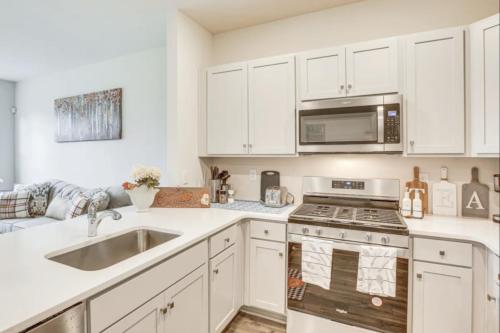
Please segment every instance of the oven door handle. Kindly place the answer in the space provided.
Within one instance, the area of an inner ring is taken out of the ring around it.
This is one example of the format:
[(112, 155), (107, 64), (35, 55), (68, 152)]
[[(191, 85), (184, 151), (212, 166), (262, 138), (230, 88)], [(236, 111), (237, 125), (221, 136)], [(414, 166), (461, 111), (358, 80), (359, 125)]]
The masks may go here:
[(377, 118), (378, 136), (378, 143), (384, 143), (384, 108), (383, 106), (379, 106), (378, 108), (377, 106)]
[[(375, 244), (362, 244), (354, 242), (341, 240), (343, 241), (308, 236), (306, 236), (312, 238), (316, 238), (320, 240), (327, 240), (333, 242), (333, 249), (340, 250), (352, 252), (360, 252), (363, 245), (369, 245), (384, 247), (383, 245)], [(392, 247), (397, 249), (397, 258), (409, 259), (409, 250), (404, 248)], [(288, 234), (288, 241), (290, 242), (302, 244), (302, 235), (296, 234)]]

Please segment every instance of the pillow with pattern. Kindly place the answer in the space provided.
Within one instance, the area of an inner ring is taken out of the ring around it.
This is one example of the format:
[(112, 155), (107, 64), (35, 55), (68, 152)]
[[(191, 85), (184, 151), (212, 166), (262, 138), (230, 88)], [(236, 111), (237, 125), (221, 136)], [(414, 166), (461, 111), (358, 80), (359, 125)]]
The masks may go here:
[(31, 198), (29, 204), (29, 210), (30, 216), (34, 217), (39, 216), (44, 216), (46, 212), (48, 204), (48, 196), (50, 188), (50, 182), (46, 182), (44, 183), (16, 186), (16, 191), (27, 191), (31, 193)]
[(90, 200), (87, 196), (80, 194), (78, 194), (72, 199), (70, 207), (66, 213), (65, 218), (67, 219), (71, 219), (79, 216), (85, 213), (87, 209), (90, 202)]
[(31, 193), (28, 191), (19, 191), (17, 192), (10, 192), (0, 193), (0, 219), (25, 218), (30, 217), (29, 210), (29, 204), (31, 197)]
[(94, 189), (96, 190), (90, 190), (83, 193), (81, 194), (91, 199), (89, 200), (94, 203), (96, 206), (98, 212), (101, 211), (106, 210), (108, 206), (110, 201), (110, 197), (108, 193), (107, 194), (104, 190), (98, 189)]

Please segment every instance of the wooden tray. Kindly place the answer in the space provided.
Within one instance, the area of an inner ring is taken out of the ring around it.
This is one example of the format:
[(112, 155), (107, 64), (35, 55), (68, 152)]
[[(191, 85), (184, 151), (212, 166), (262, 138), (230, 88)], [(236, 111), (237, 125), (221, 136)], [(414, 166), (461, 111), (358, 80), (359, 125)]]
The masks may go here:
[(152, 207), (159, 208), (210, 208), (209, 192), (208, 188), (202, 187), (160, 187), (158, 192), (155, 197)]
[[(428, 199), (429, 195), (428, 190), (428, 184), (425, 182), (420, 181), (420, 171), (418, 166), (414, 166), (414, 178), (412, 181), (408, 181), (406, 184), (406, 188), (410, 189), (419, 189), (424, 190), (420, 192), (420, 198), (422, 201), (422, 209), (424, 214), (428, 214), (428, 205), (429, 207)], [(415, 196), (415, 192), (411, 190), (410, 195), (410, 199), (413, 200)]]

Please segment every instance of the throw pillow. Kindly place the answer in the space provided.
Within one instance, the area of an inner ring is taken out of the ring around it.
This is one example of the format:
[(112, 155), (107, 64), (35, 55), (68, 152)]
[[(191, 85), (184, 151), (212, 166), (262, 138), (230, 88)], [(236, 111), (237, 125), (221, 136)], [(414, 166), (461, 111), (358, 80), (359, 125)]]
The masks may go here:
[(110, 196), (104, 191), (100, 189), (96, 189), (94, 190), (90, 190), (82, 193), (82, 196), (83, 195), (90, 199), (96, 206), (98, 212), (102, 211), (107, 209), (110, 201)]
[(77, 217), (81, 215), (86, 211), (88, 206), (90, 202), (89, 198), (85, 196), (80, 194), (80, 195), (75, 196), (72, 200), (70, 207), (66, 213), (65, 217), (67, 218), (65, 219), (71, 219)]
[(55, 196), (52, 200), (48, 206), (45, 216), (48, 217), (58, 220), (64, 220), (66, 217), (66, 213), (68, 210), (69, 206), (72, 202), (68, 199), (60, 196)]
[(31, 197), (31, 193), (28, 191), (20, 191), (16, 192), (6, 192), (0, 194), (0, 219), (21, 218), (25, 218), (30, 217), (29, 208), (29, 204)]
[(31, 217), (41, 216), (45, 215), (47, 209), (48, 203), (48, 196), (50, 188), (50, 182), (43, 183), (17, 186), (16, 189), (18, 191), (22, 190), (27, 191), (31, 193), (31, 199), (29, 203), (29, 212)]
[(110, 198), (110, 202), (108, 206), (108, 209), (113, 209), (122, 207), (127, 206), (131, 206), (132, 204), (129, 194), (120, 186), (113, 186), (105, 189), (106, 193), (108, 194)]

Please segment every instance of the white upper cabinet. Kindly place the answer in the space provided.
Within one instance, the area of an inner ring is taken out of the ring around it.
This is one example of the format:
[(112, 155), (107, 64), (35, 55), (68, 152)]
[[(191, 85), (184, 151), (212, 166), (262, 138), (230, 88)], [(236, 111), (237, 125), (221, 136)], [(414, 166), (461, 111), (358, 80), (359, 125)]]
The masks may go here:
[(299, 56), (300, 84), (300, 97), (301, 101), (320, 99), (389, 93), (398, 91), (398, 71), (397, 38), (388, 38), (390, 39), (377, 40), (350, 45), (343, 47), (325, 49), (304, 53)]
[(293, 56), (266, 59), (250, 62), (248, 66), (249, 92), (249, 154), (295, 154), (295, 64)]
[(248, 153), (248, 119), (247, 110), (248, 106), (247, 89), (247, 63), (220, 66), (207, 70), (207, 154), (244, 154)]
[(465, 150), (464, 99), (464, 32), (462, 28), (449, 29), (416, 34), (407, 37), (406, 41), (407, 67), (406, 79), (407, 119), (407, 154), (463, 154)]
[(305, 53), (298, 57), (300, 72), (300, 90), (301, 100), (310, 100), (331, 98), (342, 97), (346, 95), (345, 88), (346, 77), (345, 66), (345, 47), (331, 48)]
[(471, 128), (472, 150), (472, 154), (499, 154), (500, 150), (499, 141), (500, 122), (499, 115), (499, 56), (499, 16), (498, 14), (473, 24), (470, 27), (470, 69), (471, 109)]
[(360, 43), (346, 47), (346, 78), (347, 82), (346, 89), (347, 96), (352, 96), (367, 95), (396, 92), (398, 91), (398, 69), (397, 38), (386, 39)]

